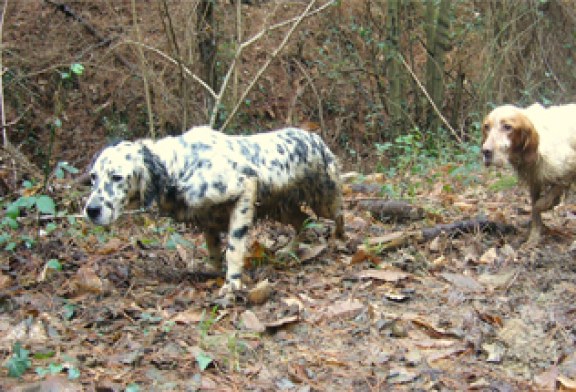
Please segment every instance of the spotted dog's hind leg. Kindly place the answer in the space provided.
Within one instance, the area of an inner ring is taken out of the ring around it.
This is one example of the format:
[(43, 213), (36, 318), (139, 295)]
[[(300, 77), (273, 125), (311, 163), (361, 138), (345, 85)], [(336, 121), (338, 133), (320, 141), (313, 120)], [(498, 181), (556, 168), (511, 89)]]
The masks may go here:
[(205, 267), (212, 272), (220, 272), (222, 269), (222, 255), (220, 233), (216, 230), (208, 230), (204, 233), (209, 257), (208, 262)]
[(255, 213), (255, 204), (257, 200), (257, 179), (252, 177), (246, 179), (244, 183), (244, 190), (237, 202), (232, 211), (230, 220), (228, 245), (226, 251), (227, 272), (225, 285), (220, 289), (220, 296), (233, 297), (233, 292), (242, 288), (241, 278), (248, 234), (253, 222)]
[(303, 212), (298, 204), (296, 204), (289, 207), (285, 206), (284, 207), (281, 213), (281, 222), (291, 225), (294, 229), (296, 233), (295, 237), (291, 240), (283, 247), (277, 250), (275, 254), (276, 258), (280, 260), (288, 260), (294, 255), (297, 250), (302, 238), (302, 230), (305, 223), (310, 217), (309, 215)]

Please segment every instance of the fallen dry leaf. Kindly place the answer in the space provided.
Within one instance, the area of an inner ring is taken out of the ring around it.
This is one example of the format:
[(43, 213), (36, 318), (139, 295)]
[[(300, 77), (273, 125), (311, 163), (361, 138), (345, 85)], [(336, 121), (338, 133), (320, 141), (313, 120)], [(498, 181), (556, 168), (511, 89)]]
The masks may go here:
[(308, 261), (314, 259), (327, 249), (327, 245), (325, 242), (324, 244), (320, 244), (315, 246), (309, 247), (301, 247), (298, 252), (298, 258), (299, 258), (301, 262)]
[(0, 273), (0, 289), (5, 289), (11, 285), (12, 281), (12, 279), (8, 276), (4, 274)]
[(402, 280), (406, 279), (411, 276), (410, 274), (396, 269), (370, 269), (361, 271), (356, 275), (360, 279), (372, 279), (381, 280), (394, 283)]
[(201, 321), (206, 318), (205, 311), (201, 309), (192, 308), (187, 310), (177, 313), (170, 318), (170, 320), (176, 323), (183, 324), (195, 324)]
[(112, 238), (109, 240), (95, 252), (98, 254), (103, 255), (109, 255), (117, 252), (125, 247), (126, 247), (128, 242), (124, 239), (118, 238)]
[(559, 373), (558, 366), (554, 365), (549, 369), (542, 373), (538, 374), (534, 376), (534, 382), (539, 389), (543, 391), (554, 391), (556, 388), (556, 384)]
[(240, 316), (240, 320), (245, 329), (250, 331), (262, 333), (266, 330), (265, 326), (251, 310), (245, 310)]
[(576, 390), (576, 380), (567, 377), (562, 375), (557, 376), (557, 380), (560, 385), (562, 389), (561, 388), (562, 391), (575, 392)]
[(259, 305), (265, 303), (270, 297), (273, 291), (272, 285), (270, 283), (266, 278), (265, 280), (261, 281), (247, 293), (247, 298), (248, 302), (252, 304)]
[(293, 323), (299, 320), (299, 315), (293, 315), (289, 316), (283, 317), (282, 318), (269, 322), (264, 323), (264, 325), (268, 328), (278, 328), (285, 325)]
[(487, 362), (496, 363), (500, 363), (502, 360), (506, 350), (503, 344), (499, 342), (495, 342), (493, 343), (486, 343), (482, 344), (482, 348), (488, 355), (486, 359)]
[(479, 264), (494, 264), (497, 259), (498, 259), (498, 255), (497, 251), (495, 247), (492, 247), (482, 254), (478, 260)]
[(379, 264), (381, 260), (378, 256), (375, 255), (371, 252), (369, 252), (362, 247), (359, 247), (358, 249), (347, 264), (357, 264), (368, 260), (369, 261), (376, 264)]
[(439, 275), (457, 288), (465, 292), (473, 292), (475, 293), (484, 291), (484, 287), (473, 278), (469, 276), (461, 275), (463, 274), (451, 273), (446, 272)]
[(352, 318), (357, 316), (365, 307), (363, 303), (358, 300), (346, 300), (337, 302), (327, 308), (324, 313), (327, 318)]
[(92, 293), (98, 294), (102, 292), (103, 288), (103, 283), (98, 274), (94, 271), (93, 266), (85, 265), (80, 267), (72, 279), (71, 286), (77, 294)]

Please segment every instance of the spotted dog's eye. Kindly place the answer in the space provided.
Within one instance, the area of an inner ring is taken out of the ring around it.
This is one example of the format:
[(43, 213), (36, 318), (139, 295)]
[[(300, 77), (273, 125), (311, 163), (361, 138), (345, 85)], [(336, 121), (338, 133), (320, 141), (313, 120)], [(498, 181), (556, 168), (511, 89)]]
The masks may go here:
[(117, 174), (113, 174), (111, 178), (112, 178), (112, 181), (117, 182), (119, 182), (123, 180), (123, 176)]
[(94, 183), (95, 183), (97, 179), (97, 175), (95, 173), (91, 173), (90, 176), (91, 182)]
[(508, 132), (511, 131), (512, 131), (513, 128), (512, 125), (508, 124), (503, 124), (503, 129)]

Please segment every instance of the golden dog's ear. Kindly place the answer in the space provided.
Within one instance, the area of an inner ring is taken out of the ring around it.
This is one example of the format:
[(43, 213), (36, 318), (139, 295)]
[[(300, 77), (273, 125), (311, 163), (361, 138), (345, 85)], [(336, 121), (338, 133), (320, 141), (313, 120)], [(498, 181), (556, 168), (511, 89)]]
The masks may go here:
[(514, 154), (520, 156), (524, 163), (531, 164), (536, 162), (538, 155), (539, 136), (532, 122), (524, 115), (518, 115), (514, 120), (513, 130), (510, 136), (512, 147), (511, 149)]

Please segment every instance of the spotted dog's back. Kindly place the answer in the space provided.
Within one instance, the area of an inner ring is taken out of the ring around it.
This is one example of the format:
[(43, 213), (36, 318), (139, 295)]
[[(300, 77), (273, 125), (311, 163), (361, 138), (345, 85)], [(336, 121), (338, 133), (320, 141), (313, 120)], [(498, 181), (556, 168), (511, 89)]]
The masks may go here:
[[(157, 141), (147, 140), (122, 145), (122, 151), (104, 151), (93, 167), (93, 175), (112, 176), (109, 161), (120, 160), (124, 178), (127, 172), (134, 171), (128, 182), (119, 184), (118, 176), (96, 186), (87, 204), (86, 213), (96, 223), (105, 224), (119, 215), (119, 210), (104, 214), (114, 218), (104, 220), (98, 218), (99, 210), (120, 208), (127, 203), (118, 200), (139, 195), (145, 205), (155, 199), (161, 211), (179, 220), (192, 222), (204, 231), (212, 265), (218, 269), (220, 261), (220, 232), (228, 231), (229, 237), (226, 251), (227, 281), (222, 293), (239, 288), (248, 231), (256, 217), (267, 217), (292, 225), (298, 232), (308, 217), (300, 207), (305, 203), (319, 216), (334, 220), (336, 224), (335, 235), (343, 237), (343, 219), (341, 190), (337, 160), (319, 136), (297, 128), (290, 128), (249, 136), (229, 136), (205, 127), (192, 128), (180, 137), (168, 137)], [(109, 199), (107, 195), (115, 193), (126, 195)]]

